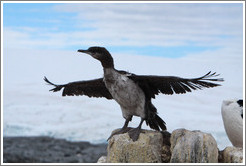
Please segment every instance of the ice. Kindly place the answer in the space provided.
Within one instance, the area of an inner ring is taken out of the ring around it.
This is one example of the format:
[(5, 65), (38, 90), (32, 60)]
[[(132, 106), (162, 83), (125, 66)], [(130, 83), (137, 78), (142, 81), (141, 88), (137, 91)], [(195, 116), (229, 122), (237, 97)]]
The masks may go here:
[[(44, 75), (52, 82), (61, 84), (73, 81), (92, 79), (102, 77), (103, 73), (100, 63), (87, 55), (78, 53), (75, 51), (40, 50), (24, 49), (5, 49), (3, 59), (3, 136), (50, 136), (58, 138), (63, 138), (73, 141), (88, 141), (92, 143), (98, 143), (105, 142), (114, 129), (122, 127), (124, 122), (119, 105), (115, 101), (102, 98), (89, 98), (85, 96), (80, 96), (62, 97), (60, 92), (54, 93), (48, 91), (53, 87), (48, 85), (43, 80)], [(224, 99), (243, 98), (243, 57), (239, 54), (233, 54), (219, 49), (217, 52), (209, 52), (197, 55), (190, 55), (185, 57), (172, 59), (171, 58), (143, 56), (139, 55), (129, 55), (113, 54), (116, 69), (123, 69), (136, 74), (167, 75), (171, 75), (190, 78), (202, 76), (211, 70), (220, 73), (225, 80), (220, 87), (213, 88), (180, 95), (159, 95), (153, 101), (160, 115), (167, 124), (167, 128), (169, 132), (179, 128), (183, 128), (191, 130), (199, 130), (210, 133), (214, 136), (220, 149), (231, 145), (227, 137), (225, 132), (221, 115), (221, 104)], [(140, 121), (139, 117), (134, 117), (129, 126), (136, 127)], [(150, 129), (144, 123), (143, 128)]]

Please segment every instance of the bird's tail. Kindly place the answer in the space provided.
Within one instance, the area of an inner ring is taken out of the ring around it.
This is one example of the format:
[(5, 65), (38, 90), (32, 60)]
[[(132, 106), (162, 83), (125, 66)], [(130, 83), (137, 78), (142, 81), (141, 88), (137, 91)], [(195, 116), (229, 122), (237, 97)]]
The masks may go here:
[(44, 76), (44, 81), (48, 83), (50, 85), (56, 86), (55, 87), (55, 88), (48, 90), (51, 91), (55, 92), (59, 91), (64, 87), (66, 86), (64, 85), (57, 85), (51, 82), (45, 77)]
[(155, 130), (160, 131), (160, 129), (162, 130), (166, 130), (167, 128), (166, 129), (166, 124), (157, 114), (157, 110), (153, 104), (152, 104), (151, 101), (147, 102), (146, 103), (146, 108), (145, 106), (146, 111), (146, 115), (147, 115), (145, 122), (146, 120), (146, 125), (149, 125), (149, 127)]

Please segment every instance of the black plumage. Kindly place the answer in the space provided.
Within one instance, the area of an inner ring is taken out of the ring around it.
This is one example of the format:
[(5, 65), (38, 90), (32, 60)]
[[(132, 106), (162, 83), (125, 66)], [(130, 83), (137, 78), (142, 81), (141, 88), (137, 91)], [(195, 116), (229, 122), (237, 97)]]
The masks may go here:
[[(237, 101), (237, 102), (240, 108), (241, 106), (243, 108), (243, 100), (241, 99)], [(242, 119), (243, 117), (243, 109), (242, 108), (241, 114)]]
[[(91, 47), (87, 50), (77, 50), (80, 52), (88, 54), (101, 62), (104, 70), (104, 77), (92, 80), (72, 82), (66, 84), (58, 85), (51, 83), (45, 76), (44, 80), (55, 87), (49, 91), (57, 92), (63, 89), (62, 96), (72, 96), (85, 95), (89, 97), (103, 97), (109, 99), (115, 99), (120, 104), (124, 117), (126, 120), (124, 125), (120, 131), (115, 134), (128, 132), (131, 137), (135, 142), (138, 138), (143, 121), (153, 129), (158, 130), (166, 130), (166, 124), (157, 114), (157, 110), (150, 100), (160, 93), (168, 95), (177, 94), (184, 94), (184, 93), (199, 89), (215, 87), (221, 85), (216, 83), (224, 80), (220, 78), (214, 78), (220, 75), (218, 74), (209, 72), (201, 77), (191, 79), (172, 76), (139, 75), (134, 74), (124, 71), (115, 70), (114, 66), (113, 59), (109, 52), (104, 47)], [(128, 123), (132, 120), (132, 116), (141, 116), (141, 121), (138, 127), (129, 131), (127, 130)], [(134, 112), (132, 103), (134, 103), (135, 112)], [(144, 101), (144, 105), (141, 105), (141, 101)], [(128, 103), (128, 98), (133, 101), (129, 102)]]
[(112, 95), (110, 94), (103, 81), (103, 78), (96, 79), (92, 80), (84, 81), (79, 81), (73, 82), (66, 84), (60, 85), (56, 85), (52, 83), (45, 77), (44, 80), (48, 83), (55, 86), (56, 87), (50, 90), (51, 91), (56, 92), (61, 90), (63, 88), (62, 96), (74, 96), (85, 95), (89, 97), (104, 97), (108, 99), (113, 99)]
[[(119, 71), (120, 73), (125, 74), (143, 89), (145, 94), (147, 98), (153, 98), (160, 93), (168, 95), (177, 94), (182, 94), (194, 90), (206, 88), (210, 88), (215, 87), (221, 85), (211, 82), (207, 81), (224, 81), (220, 78), (216, 79), (212, 79), (212, 77), (220, 76), (218, 74), (209, 72), (203, 76), (198, 78), (189, 79), (172, 76), (165, 76), (143, 75), (137, 75), (133, 74), (123, 71)], [(64, 88), (63, 91), (62, 96), (74, 96), (85, 95), (89, 97), (104, 97), (108, 99), (113, 99), (112, 95), (110, 94), (103, 81), (103, 78), (93, 79), (94, 80), (80, 81), (72, 82), (62, 85), (58, 85), (51, 83), (45, 76), (43, 80), (52, 85), (56, 87), (49, 91), (57, 92)]]

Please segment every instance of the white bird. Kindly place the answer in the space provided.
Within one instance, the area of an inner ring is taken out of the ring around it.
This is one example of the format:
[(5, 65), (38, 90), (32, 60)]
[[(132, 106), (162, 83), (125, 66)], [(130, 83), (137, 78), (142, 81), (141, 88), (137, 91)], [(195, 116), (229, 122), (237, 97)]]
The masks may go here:
[(238, 147), (243, 147), (243, 100), (239, 100), (235, 99), (233, 100), (224, 100), (222, 104), (221, 110), (224, 126), (226, 132), (228, 137), (231, 142), (233, 146)]

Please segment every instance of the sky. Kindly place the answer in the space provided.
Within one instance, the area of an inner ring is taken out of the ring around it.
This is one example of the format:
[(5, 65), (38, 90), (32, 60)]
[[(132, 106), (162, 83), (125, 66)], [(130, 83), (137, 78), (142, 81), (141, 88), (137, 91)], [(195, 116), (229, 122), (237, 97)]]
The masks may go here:
[(173, 58), (182, 57), (191, 54), (199, 54), (207, 51), (228, 50), (242, 54), (243, 40), (243, 3), (3, 3), (3, 26), (4, 42), (3, 47), (13, 49), (23, 48), (41, 50), (75, 50), (97, 45), (106, 47), (110, 52), (117, 53), (124, 53), (149, 56), (159, 56)]

